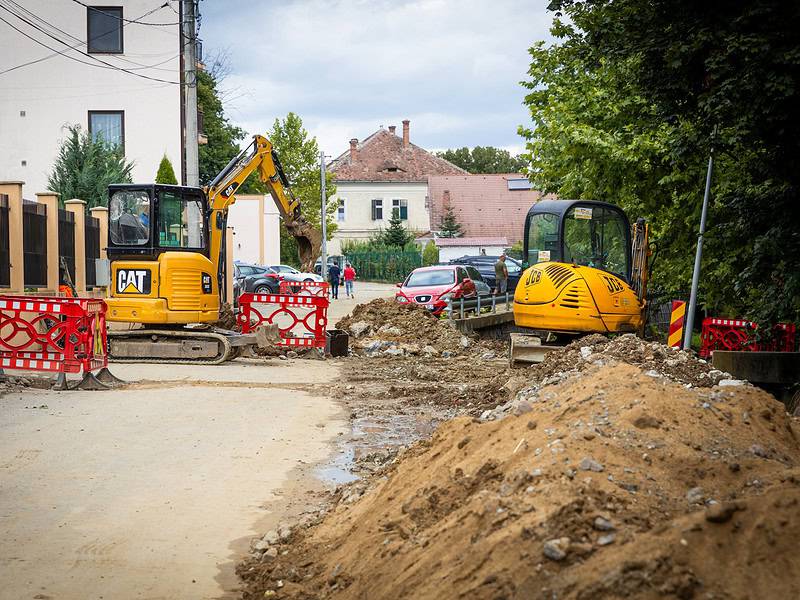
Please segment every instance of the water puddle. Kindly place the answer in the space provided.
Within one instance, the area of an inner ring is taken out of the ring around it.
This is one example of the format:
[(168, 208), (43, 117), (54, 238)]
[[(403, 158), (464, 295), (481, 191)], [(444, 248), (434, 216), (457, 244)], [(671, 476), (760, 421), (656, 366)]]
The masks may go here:
[(338, 443), (336, 455), (330, 460), (315, 469), (315, 475), (324, 482), (336, 486), (359, 480), (361, 475), (374, 469), (392, 458), (395, 451), (416, 441), (430, 436), (438, 425), (445, 418), (441, 415), (423, 414), (396, 414), (372, 415), (352, 419), (350, 435)]

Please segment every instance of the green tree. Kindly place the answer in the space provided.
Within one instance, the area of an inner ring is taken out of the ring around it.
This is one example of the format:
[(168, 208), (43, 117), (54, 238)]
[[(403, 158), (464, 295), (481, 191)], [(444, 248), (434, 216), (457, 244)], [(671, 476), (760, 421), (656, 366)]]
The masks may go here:
[(445, 208), (444, 216), (442, 216), (439, 235), (445, 238), (454, 238), (461, 237), (463, 234), (461, 225), (456, 216), (452, 206), (448, 204)]
[(526, 162), (522, 156), (512, 156), (509, 151), (489, 146), (476, 146), (471, 150), (467, 147), (440, 152), (436, 155), (474, 174), (509, 173), (519, 173), (525, 168)]
[(165, 184), (177, 185), (178, 183), (172, 164), (165, 153), (160, 162), (155, 180), (156, 183)]
[[(300, 117), (291, 111), (285, 118), (275, 120), (267, 135), (277, 152), (294, 194), (301, 201), (303, 215), (314, 227), (321, 228), (321, 192), (319, 162), (319, 148), (316, 138), (309, 135)], [(330, 200), (337, 193), (332, 174), (326, 172), (326, 190), (327, 236), (329, 241), (336, 230), (335, 216), (337, 209), (337, 203)], [(296, 241), (281, 227), (281, 261), (298, 266)], [(254, 190), (260, 192), (266, 191), (263, 184), (256, 180), (252, 180)]]
[(383, 233), (383, 240), (386, 246), (404, 248), (408, 243), (413, 241), (414, 237), (404, 226), (398, 210), (394, 210), (389, 221), (389, 227)]
[(422, 254), (424, 266), (429, 266), (438, 264), (439, 260), (439, 249), (435, 244), (433, 240), (429, 240), (425, 246)]
[(88, 132), (83, 132), (79, 125), (67, 126), (67, 134), (60, 147), (59, 152), (48, 179), (48, 188), (60, 195), (61, 202), (75, 198), (84, 200), (89, 208), (97, 206), (107, 206), (108, 196), (108, 185), (114, 183), (130, 183), (133, 163), (126, 161), (121, 149), (104, 141), (99, 137), (93, 140)]
[(677, 0), (652, 3), (645, 0), (600, 0), (591, 3), (556, 0), (549, 7), (566, 18), (556, 18), (552, 31), (559, 41), (551, 47), (533, 46), (527, 101), (534, 125), (520, 131), (527, 138), (532, 180), (564, 197), (606, 193), (605, 200), (615, 200), (650, 220), (660, 248), (655, 277), (674, 289), (688, 285), (699, 218), (706, 163), (713, 142), (717, 156), (700, 292), (718, 312), (751, 317), (762, 322), (800, 319), (800, 238), (791, 224), (800, 221), (800, 111), (796, 110), (799, 92), (800, 46), (796, 24), (800, 15), (799, 5), (765, 0), (706, 5)]

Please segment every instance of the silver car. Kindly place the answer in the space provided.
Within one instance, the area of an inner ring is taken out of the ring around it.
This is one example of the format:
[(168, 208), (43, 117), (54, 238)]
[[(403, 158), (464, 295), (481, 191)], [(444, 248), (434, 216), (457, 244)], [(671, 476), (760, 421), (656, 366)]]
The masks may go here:
[(275, 271), (286, 281), (309, 282), (322, 282), (323, 278), (321, 276), (314, 273), (302, 272), (288, 265), (270, 265), (270, 268)]

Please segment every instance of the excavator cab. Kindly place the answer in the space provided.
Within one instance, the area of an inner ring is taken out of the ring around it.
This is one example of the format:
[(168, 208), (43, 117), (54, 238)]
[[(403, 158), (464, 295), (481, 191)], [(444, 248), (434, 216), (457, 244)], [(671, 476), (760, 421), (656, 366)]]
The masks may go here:
[(213, 262), (209, 259), (207, 198), (201, 188), (154, 184), (116, 184), (109, 186), (109, 219), (107, 252), (112, 264), (112, 284), (109, 303), (111, 320), (135, 323), (190, 323), (215, 321), (219, 316), (219, 281)]
[(647, 266), (647, 225), (641, 219), (631, 228), (628, 218), (619, 207), (604, 202), (581, 200), (546, 200), (533, 205), (526, 218), (524, 241), (524, 259), (529, 266), (521, 278), (515, 292), (514, 315), (516, 325), (538, 331), (568, 334), (634, 332), (642, 328)]

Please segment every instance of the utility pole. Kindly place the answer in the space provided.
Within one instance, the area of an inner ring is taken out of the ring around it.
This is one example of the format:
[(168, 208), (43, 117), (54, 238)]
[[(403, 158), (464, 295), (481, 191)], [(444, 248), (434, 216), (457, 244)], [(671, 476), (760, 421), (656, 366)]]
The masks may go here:
[(196, 22), (197, 0), (182, 0), (183, 10), (183, 20), (181, 25), (183, 34), (183, 55), (184, 71), (183, 75), (185, 107), (185, 141), (185, 153), (186, 185), (199, 187), (198, 115), (197, 104), (197, 64), (196, 43), (197, 39)]
[(703, 203), (702, 207), (700, 227), (697, 244), (689, 306), (686, 315), (683, 349), (688, 351), (691, 347), (692, 333), (697, 302), (697, 300), (704, 235), (706, 227), (707, 212), (710, 194), (710, 190), (713, 168), (714, 148), (712, 143), (708, 164)]
[(324, 281), (327, 281), (327, 230), (326, 207), (326, 168), (324, 151), (320, 151), (320, 170), (321, 192), (321, 233), (322, 237), (321, 246), (321, 275)]

